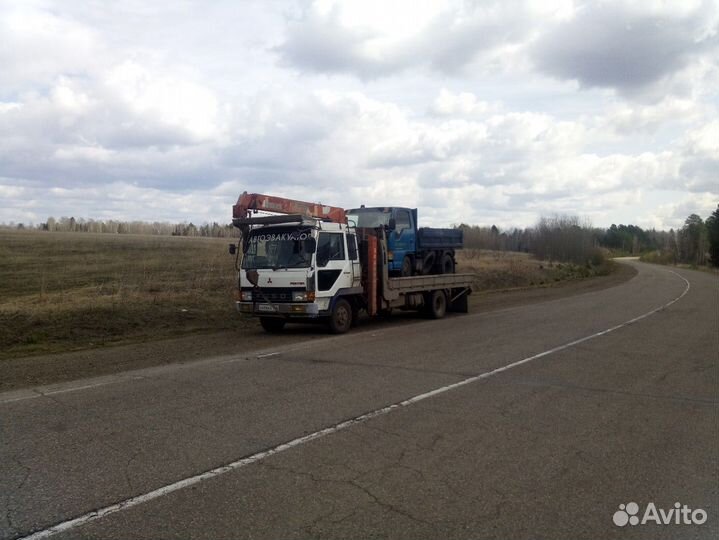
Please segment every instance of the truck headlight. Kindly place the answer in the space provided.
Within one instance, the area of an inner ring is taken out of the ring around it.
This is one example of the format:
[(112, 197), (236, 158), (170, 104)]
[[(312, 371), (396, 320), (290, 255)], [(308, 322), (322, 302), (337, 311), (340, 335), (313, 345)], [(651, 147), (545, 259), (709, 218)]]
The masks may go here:
[(295, 291), (292, 295), (292, 302), (310, 302), (314, 301), (315, 293), (311, 291), (310, 292), (304, 291)]
[(241, 291), (241, 301), (248, 302), (252, 301), (252, 291)]

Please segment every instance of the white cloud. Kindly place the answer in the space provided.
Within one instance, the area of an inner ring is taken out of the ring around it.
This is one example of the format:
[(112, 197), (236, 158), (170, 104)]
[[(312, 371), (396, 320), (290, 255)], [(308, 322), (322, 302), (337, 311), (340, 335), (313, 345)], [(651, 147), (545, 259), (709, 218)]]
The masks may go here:
[(426, 67), (444, 73), (458, 73), (482, 54), (490, 57), (507, 46), (520, 42), (528, 24), (525, 2), (442, 3), (408, 1), (390, 2), (314, 2), (301, 17), (288, 23), (286, 39), (277, 49), (285, 63), (306, 70), (324, 73), (351, 73), (363, 78), (381, 77), (415, 67)]
[(96, 31), (73, 20), (58, 15), (49, 9), (37, 9), (29, 1), (26, 5), (5, 2), (0, 6), (3, 11), (0, 21), (0, 35), (4, 36), (0, 42), (0, 86), (3, 93), (25, 90), (36, 85), (42, 86), (55, 77), (64, 73), (91, 70), (97, 67), (97, 56), (101, 47), (101, 40)]
[(683, 195), (674, 198), (675, 201), (660, 205), (650, 213), (643, 221), (642, 225), (659, 229), (666, 228), (680, 229), (689, 215), (696, 214), (705, 219), (716, 209), (719, 202), (719, 198), (716, 194), (706, 193), (701, 194)]
[(683, 151), (685, 158), (681, 165), (680, 171), (683, 184), (688, 191), (695, 193), (705, 192), (719, 194), (719, 120), (713, 120), (687, 134), (684, 139)]
[(443, 87), (430, 108), (430, 112), (439, 116), (445, 116), (465, 118), (481, 118), (494, 111), (498, 112), (498, 105), (479, 100), (473, 93), (467, 92), (453, 93)]
[(700, 210), (710, 198), (719, 199), (717, 99), (719, 76), (716, 59), (717, 10), (711, 2), (593, 3), (521, 1), (472, 3), (319, 1), (306, 5), (242, 2), (189, 2), (112, 4), (37, 2), (4, 4), (0, 12), (0, 60), (5, 68), (0, 75), (0, 221), (42, 220), (48, 215), (209, 221), (229, 219), (230, 208), (241, 190), (266, 192), (346, 206), (387, 204), (419, 206), (424, 224), (493, 223), (503, 227), (531, 225), (540, 214), (558, 212), (590, 216), (597, 226), (615, 222), (670, 223), (694, 201)]
[(665, 124), (672, 123), (690, 124), (698, 121), (708, 112), (707, 108), (700, 105), (694, 100), (667, 96), (657, 103), (648, 105), (637, 105), (631, 106), (626, 103), (621, 103), (609, 109), (602, 120), (605, 126), (619, 134), (624, 135), (640, 132), (649, 133), (655, 132)]
[(617, 1), (584, 4), (573, 17), (557, 24), (539, 37), (533, 47), (532, 54), (540, 70), (560, 78), (577, 80), (583, 85), (615, 88), (627, 92), (636, 92), (681, 70), (706, 54), (717, 51), (717, 26), (719, 14), (716, 3), (710, 1), (629, 3)]
[(126, 61), (110, 70), (101, 83), (111, 99), (116, 99), (130, 118), (124, 121), (123, 125), (134, 124), (147, 121), (156, 122), (176, 132), (186, 134), (190, 142), (197, 142), (220, 137), (220, 128), (218, 124), (218, 101), (212, 91), (202, 85), (195, 82), (156, 74), (136, 62)]
[(719, 157), (719, 120), (714, 120), (687, 134), (686, 140), (689, 152), (693, 155), (698, 155), (708, 157)]

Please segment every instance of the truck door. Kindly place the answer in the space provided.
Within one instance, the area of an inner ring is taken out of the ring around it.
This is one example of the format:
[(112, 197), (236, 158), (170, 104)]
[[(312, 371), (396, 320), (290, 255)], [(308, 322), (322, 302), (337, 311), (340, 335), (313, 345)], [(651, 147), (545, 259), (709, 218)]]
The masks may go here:
[(317, 297), (332, 297), (339, 289), (351, 287), (353, 280), (351, 262), (346, 258), (345, 235), (341, 232), (323, 232), (319, 233), (316, 253), (317, 271), (317, 287), (316, 291)]
[(399, 208), (395, 210), (395, 229), (391, 234), (392, 238), (391, 247), (393, 254), (393, 263), (390, 269), (397, 270), (401, 270), (404, 257), (407, 255), (415, 255), (415, 229), (411, 221), (410, 212), (408, 209)]

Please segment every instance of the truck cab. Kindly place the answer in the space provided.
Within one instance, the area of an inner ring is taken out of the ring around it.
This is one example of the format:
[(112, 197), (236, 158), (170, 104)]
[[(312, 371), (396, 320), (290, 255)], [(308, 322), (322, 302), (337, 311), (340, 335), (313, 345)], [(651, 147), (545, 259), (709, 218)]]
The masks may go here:
[(260, 319), (265, 329), (272, 330), (283, 325), (284, 316), (315, 318), (329, 316), (333, 299), (360, 289), (361, 271), (355, 229), (346, 224), (326, 222), (319, 220), (302, 218), (300, 222), (291, 222), (266, 225), (250, 229), (243, 241), (243, 254), (239, 275), (240, 303), (237, 307), (243, 312), (268, 316)]

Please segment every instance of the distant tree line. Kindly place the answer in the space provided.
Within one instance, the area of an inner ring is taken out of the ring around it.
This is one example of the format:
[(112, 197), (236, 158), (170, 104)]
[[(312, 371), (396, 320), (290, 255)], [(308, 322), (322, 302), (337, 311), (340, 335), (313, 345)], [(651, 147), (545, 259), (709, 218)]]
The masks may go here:
[(594, 265), (601, 264), (604, 259), (599, 240), (600, 229), (595, 229), (575, 216), (541, 217), (535, 226), (522, 229), (514, 228), (507, 231), (500, 231), (494, 224), (490, 227), (474, 226), (463, 224), (457, 226), (464, 232), (464, 244), (466, 248), (502, 251), (513, 251), (528, 252), (543, 260)]
[(513, 228), (502, 232), (495, 226), (487, 227), (463, 224), (456, 226), (464, 231), (464, 243), (467, 248), (501, 251), (518, 251), (529, 252), (542, 259), (593, 264), (602, 260), (602, 250), (615, 255), (634, 255), (651, 254), (646, 259), (671, 264), (711, 265), (719, 267), (719, 206), (705, 221), (697, 214), (690, 215), (680, 230), (659, 231), (654, 229), (645, 230), (635, 225), (612, 224), (608, 229), (595, 228), (575, 216), (542, 217), (535, 226), (523, 229)]
[(661, 231), (652, 230), (646, 231), (634, 226), (612, 226), (603, 239), (603, 246), (637, 255), (641, 254), (644, 260), (669, 264), (709, 265), (719, 267), (719, 204), (716, 210), (705, 220), (695, 213), (687, 217), (682, 228), (677, 230)]
[[(502, 231), (494, 225), (490, 227), (462, 224), (454, 226), (463, 230), (465, 247), (472, 249), (529, 252), (542, 259), (587, 264), (601, 264), (604, 252), (620, 255), (643, 255), (647, 260), (671, 264), (711, 265), (719, 267), (719, 204), (716, 210), (705, 220), (695, 213), (687, 217), (681, 229), (665, 231), (645, 230), (635, 225), (613, 224), (607, 229), (597, 228), (575, 216), (541, 217), (535, 226), (523, 229), (515, 228)], [(82, 219), (49, 217), (47, 221), (36, 226), (20, 223), (1, 224), (0, 228), (35, 229), (53, 232), (77, 232), (205, 237), (237, 237), (237, 231), (231, 224), (205, 223), (198, 226), (192, 223), (178, 223)]]
[(156, 235), (202, 237), (226, 237), (237, 236), (237, 230), (230, 224), (206, 223), (199, 225), (191, 223), (178, 223), (108, 220), (80, 219), (64, 217), (57, 219), (49, 217), (47, 221), (36, 226), (13, 223), (4, 227), (19, 229), (35, 229), (53, 232), (78, 232), (120, 234)]

